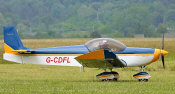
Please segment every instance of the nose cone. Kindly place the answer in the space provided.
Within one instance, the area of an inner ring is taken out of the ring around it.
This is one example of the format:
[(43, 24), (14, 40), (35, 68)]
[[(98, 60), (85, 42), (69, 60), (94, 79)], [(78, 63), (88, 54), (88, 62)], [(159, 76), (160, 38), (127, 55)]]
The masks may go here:
[(168, 55), (168, 52), (164, 50), (159, 49), (155, 49), (153, 60), (150, 62), (154, 62), (160, 58), (160, 55), (165, 56), (167, 53)]
[(162, 55), (164, 56), (168, 54), (168, 52), (164, 50), (160, 50)]

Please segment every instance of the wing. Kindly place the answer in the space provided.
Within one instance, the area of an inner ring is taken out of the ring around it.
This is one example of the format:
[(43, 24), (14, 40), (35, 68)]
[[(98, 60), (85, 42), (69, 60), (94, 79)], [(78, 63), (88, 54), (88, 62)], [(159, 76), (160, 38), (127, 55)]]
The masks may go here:
[(114, 67), (125, 67), (126, 65), (126, 63), (121, 61), (112, 51), (108, 50), (95, 50), (97, 51), (90, 52), (80, 56), (76, 57), (75, 59), (81, 64), (85, 67), (96, 68), (106, 68), (110, 69)]

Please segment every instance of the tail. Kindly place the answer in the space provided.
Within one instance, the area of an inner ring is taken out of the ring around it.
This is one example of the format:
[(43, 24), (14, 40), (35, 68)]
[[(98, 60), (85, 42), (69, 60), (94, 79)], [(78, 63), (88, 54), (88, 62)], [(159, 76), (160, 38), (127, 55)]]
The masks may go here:
[(5, 60), (12, 61), (20, 63), (22, 63), (22, 60), (19, 52), (25, 52), (27, 48), (23, 46), (23, 44), (19, 37), (18, 33), (17, 32), (17, 31), (14, 26), (7, 26), (5, 27), (4, 28), (4, 46), (5, 54), (4, 52), (3, 57)]
[(5, 54), (9, 49), (10, 47), (11, 50), (15, 50), (26, 49), (26, 47), (24, 47), (22, 41), (21, 41), (17, 32), (17, 31), (14, 26), (8, 26), (4, 27), (4, 44)]

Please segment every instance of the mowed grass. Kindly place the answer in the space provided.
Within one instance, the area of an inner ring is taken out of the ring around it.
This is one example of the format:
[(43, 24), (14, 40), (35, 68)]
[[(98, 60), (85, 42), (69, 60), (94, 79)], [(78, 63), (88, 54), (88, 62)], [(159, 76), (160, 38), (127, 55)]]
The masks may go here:
[[(174, 94), (175, 92), (175, 64), (174, 60), (175, 56), (175, 39), (167, 38), (165, 41), (165, 49), (170, 53), (165, 57), (166, 65), (166, 70), (163, 70), (161, 61), (154, 62), (146, 67), (146, 71), (151, 74), (152, 77), (149, 80), (149, 82), (138, 82), (132, 75), (137, 73), (140, 71), (138, 67), (115, 69), (114, 70), (120, 73), (120, 78), (118, 82), (102, 82), (95, 77), (95, 76), (100, 73), (104, 71), (93, 68), (85, 68), (85, 72), (80, 72), (80, 68), (76, 67), (66, 67), (56, 66), (36, 65), (18, 64), (2, 60), (3, 48), (3, 40), (0, 41), (1, 46), (0, 51), (0, 94), (44, 94), (48, 93), (55, 94), (63, 94), (61, 93), (68, 94), (66, 93), (73, 94), (78, 94), (76, 93), (85, 94), (110, 94), (114, 93), (123, 94), (127, 93), (132, 94), (163, 94), (161, 93)], [(31, 40), (23, 40), (24, 46), (31, 48), (40, 48), (57, 46), (78, 45), (83, 44), (91, 39), (46, 39), (34, 40), (36, 39)], [(128, 38), (126, 39), (116, 39), (127, 45), (127, 46), (138, 47), (157, 48), (161, 48), (161, 38), (144, 38), (142, 39)]]

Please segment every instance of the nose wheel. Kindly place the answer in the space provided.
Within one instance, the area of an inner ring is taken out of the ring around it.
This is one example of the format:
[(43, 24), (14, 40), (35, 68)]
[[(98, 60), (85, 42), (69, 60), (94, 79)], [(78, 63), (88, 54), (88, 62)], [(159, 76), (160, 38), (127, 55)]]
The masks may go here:
[(148, 82), (148, 79), (138, 79), (139, 82), (145, 81), (143, 82)]
[(134, 78), (138, 79), (139, 82), (144, 82), (142, 81), (147, 82), (148, 82), (148, 80), (151, 76), (149, 73), (145, 72), (144, 71), (145, 66), (141, 66), (141, 72), (138, 73), (133, 75)]

